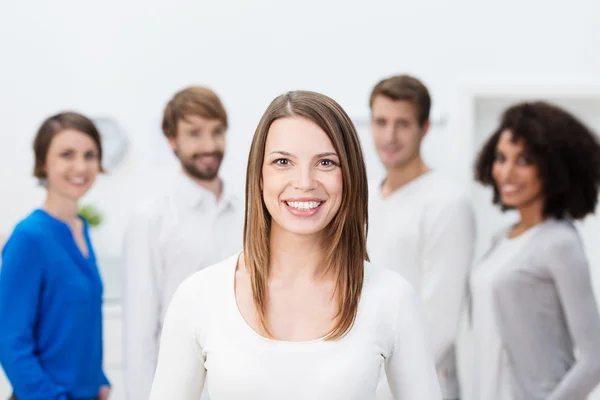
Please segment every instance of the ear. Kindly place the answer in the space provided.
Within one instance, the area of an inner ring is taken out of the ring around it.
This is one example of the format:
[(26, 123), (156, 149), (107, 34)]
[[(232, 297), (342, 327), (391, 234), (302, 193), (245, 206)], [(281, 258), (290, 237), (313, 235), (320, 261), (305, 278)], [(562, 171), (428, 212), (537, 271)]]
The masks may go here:
[(177, 138), (173, 137), (169, 136), (171, 137), (167, 137), (168, 142), (174, 152), (175, 152), (177, 148), (176, 139)]
[(430, 128), (431, 123), (429, 118), (422, 124), (421, 128), (422, 134), (422, 139), (426, 136)]

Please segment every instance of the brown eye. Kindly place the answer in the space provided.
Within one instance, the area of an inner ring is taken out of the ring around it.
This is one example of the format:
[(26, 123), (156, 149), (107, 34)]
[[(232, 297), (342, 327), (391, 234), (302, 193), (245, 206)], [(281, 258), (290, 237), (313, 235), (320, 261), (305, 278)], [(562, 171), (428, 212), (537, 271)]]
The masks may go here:
[(289, 164), (289, 160), (284, 158), (280, 158), (273, 161), (273, 164), (283, 166), (285, 166)]
[(218, 137), (224, 135), (225, 131), (225, 129), (221, 128), (217, 128), (219, 129), (215, 129), (212, 134), (213, 134), (213, 137)]
[(519, 165), (531, 165), (534, 163), (532, 158), (528, 156), (520, 156), (517, 161)]
[(71, 159), (73, 157), (74, 153), (72, 150), (67, 150), (61, 153), (60, 154), (61, 157), (67, 159)]
[(331, 167), (339, 165), (333, 161), (329, 159), (324, 159), (320, 161), (319, 160), (319, 165), (326, 167)]

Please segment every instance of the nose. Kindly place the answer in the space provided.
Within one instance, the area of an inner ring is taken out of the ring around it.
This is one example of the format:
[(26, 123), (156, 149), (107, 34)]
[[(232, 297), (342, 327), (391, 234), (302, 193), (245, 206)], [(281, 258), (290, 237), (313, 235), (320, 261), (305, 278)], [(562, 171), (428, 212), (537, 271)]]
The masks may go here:
[(84, 158), (86, 157), (77, 157), (74, 164), (74, 168), (76, 172), (84, 172), (88, 169), (89, 165), (89, 161)]
[(511, 162), (507, 161), (507, 162), (502, 163), (500, 167), (500, 177), (502, 181), (505, 181), (511, 178), (515, 169), (515, 166), (513, 162)]
[(204, 153), (212, 153), (216, 151), (217, 149), (217, 141), (209, 135), (203, 135), (205, 136), (201, 142), (201, 152)]
[(387, 124), (382, 130), (382, 136), (384, 140), (385, 143), (390, 143), (394, 142), (396, 134), (396, 129), (394, 125), (395, 124)]
[(293, 182), (293, 187), (300, 190), (305, 192), (307, 191), (314, 190), (317, 186), (317, 182), (314, 177), (314, 172), (312, 168), (307, 166), (305, 167), (297, 169), (297, 175)]

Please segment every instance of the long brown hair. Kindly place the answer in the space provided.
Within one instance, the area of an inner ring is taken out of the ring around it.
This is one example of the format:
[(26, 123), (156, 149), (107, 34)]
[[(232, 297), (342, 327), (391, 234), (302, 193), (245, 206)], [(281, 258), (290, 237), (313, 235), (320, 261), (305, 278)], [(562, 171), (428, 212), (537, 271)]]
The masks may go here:
[(352, 121), (338, 103), (326, 96), (318, 93), (306, 91), (293, 91), (277, 97), (269, 106), (260, 121), (254, 135), (249, 156), (246, 179), (246, 201), (244, 233), (244, 254), (246, 266), (250, 275), (254, 301), (260, 324), (266, 335), (272, 337), (269, 331), (266, 317), (267, 301), (267, 291), (270, 256), (269, 242), (271, 223), (271, 217), (262, 198), (261, 187), (262, 173), (267, 135), (271, 125), (277, 119), (289, 117), (300, 117), (314, 122), (327, 134), (339, 156), (343, 184), (342, 199), (339, 211), (327, 227), (325, 248), (327, 266), (336, 278), (334, 294), (338, 301), (337, 323), (328, 335), (327, 340), (339, 339), (348, 333), (355, 321), (364, 278), (364, 262), (368, 260), (366, 241), (368, 226), (368, 186), (365, 166), (359, 139)]

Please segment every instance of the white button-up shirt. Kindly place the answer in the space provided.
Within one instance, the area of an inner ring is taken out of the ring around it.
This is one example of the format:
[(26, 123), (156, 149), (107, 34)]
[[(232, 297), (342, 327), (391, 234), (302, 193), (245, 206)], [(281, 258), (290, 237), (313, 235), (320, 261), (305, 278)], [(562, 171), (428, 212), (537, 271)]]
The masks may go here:
[(148, 399), (156, 365), (160, 337), (164, 316), (172, 297), (180, 283), (195, 272), (223, 260), (241, 250), (243, 235), (243, 203), (230, 193), (225, 183), (219, 199), (211, 192), (196, 183), (181, 172), (176, 178), (172, 187), (163, 194), (143, 203), (133, 214), (125, 236), (123, 256), (124, 286), (123, 294), (124, 320), (124, 378), (128, 400)]

